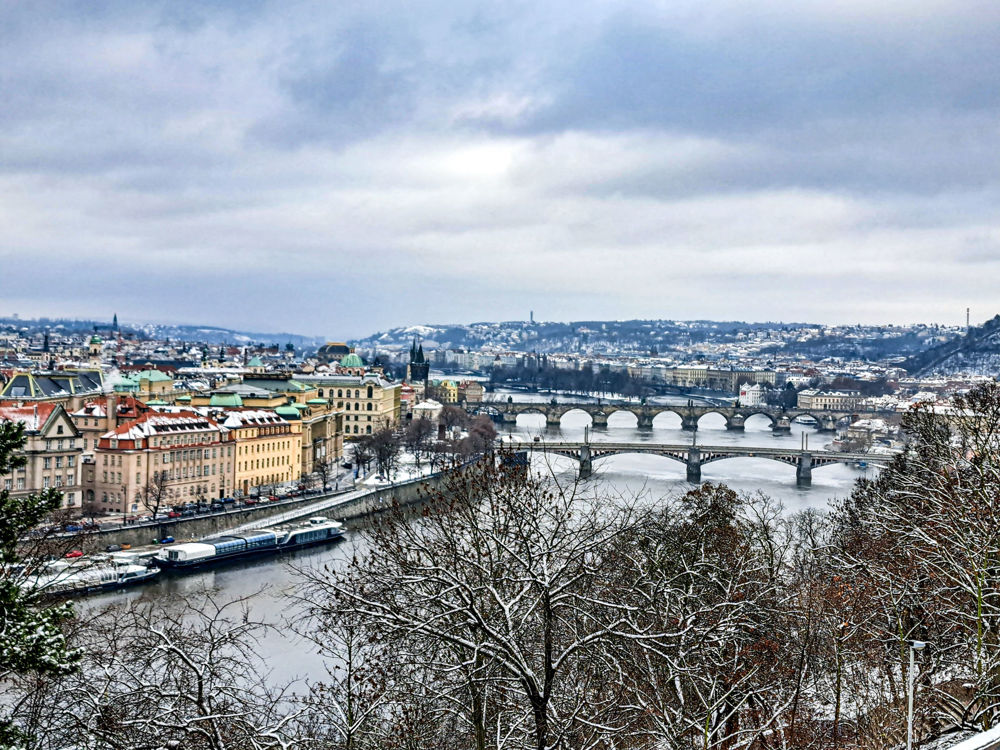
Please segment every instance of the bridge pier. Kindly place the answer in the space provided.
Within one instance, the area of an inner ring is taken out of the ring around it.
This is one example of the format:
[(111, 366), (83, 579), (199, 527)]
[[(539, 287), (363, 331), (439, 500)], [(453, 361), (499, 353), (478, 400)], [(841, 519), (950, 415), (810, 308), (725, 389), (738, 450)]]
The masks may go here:
[(821, 418), (817, 427), (818, 432), (836, 432), (837, 426), (837, 418), (830, 416)]
[(701, 464), (700, 451), (697, 446), (692, 446), (688, 451), (686, 466), (687, 472), (687, 481), (694, 484), (701, 484)]
[(555, 415), (549, 412), (546, 412), (546, 425), (549, 426), (559, 427), (561, 424), (561, 415)]
[(502, 420), (504, 424), (515, 424), (517, 420), (517, 414), (513, 412), (502, 412)]
[(773, 434), (789, 434), (791, 430), (791, 422), (786, 416), (782, 416), (775, 421), (771, 427)]
[(698, 417), (693, 415), (682, 415), (682, 430), (696, 432), (698, 428)]
[(588, 479), (592, 474), (592, 461), (590, 447), (587, 443), (580, 447), (579, 464), (579, 479)]
[(596, 412), (591, 414), (592, 420), (592, 426), (596, 428), (606, 428), (608, 424), (608, 418), (607, 414), (600, 412)]
[(652, 430), (654, 416), (647, 414), (637, 414), (638, 425), (638, 429), (643, 430)]
[(741, 415), (735, 414), (729, 418), (726, 423), (726, 429), (733, 431), (745, 431), (745, 418)]
[(798, 487), (807, 488), (811, 486), (812, 458), (811, 453), (804, 453), (800, 454), (798, 463), (796, 469), (796, 481)]

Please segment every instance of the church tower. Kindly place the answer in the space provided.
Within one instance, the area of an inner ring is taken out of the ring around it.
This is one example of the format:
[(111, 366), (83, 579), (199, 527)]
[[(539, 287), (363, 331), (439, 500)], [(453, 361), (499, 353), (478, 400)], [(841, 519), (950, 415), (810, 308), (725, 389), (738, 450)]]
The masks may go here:
[(426, 388), (427, 383), (429, 376), (429, 364), (425, 360), (422, 344), (418, 344), (415, 337), (410, 350), (410, 361), (407, 367), (407, 380), (411, 385), (422, 384)]

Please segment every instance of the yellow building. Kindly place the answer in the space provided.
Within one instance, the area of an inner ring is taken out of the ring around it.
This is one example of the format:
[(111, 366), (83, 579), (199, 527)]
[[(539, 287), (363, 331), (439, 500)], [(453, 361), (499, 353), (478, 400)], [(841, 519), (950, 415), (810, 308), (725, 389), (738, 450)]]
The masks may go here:
[(251, 489), (280, 484), (298, 482), (302, 474), (302, 426), (300, 421), (287, 421), (274, 411), (254, 409), (234, 409), (226, 411), (223, 426), (229, 430), (231, 438), (235, 441), (235, 457), (233, 469), (233, 485), (236, 492), (245, 495), (251, 494)]
[(384, 427), (395, 427), (399, 422), (401, 407), (401, 384), (390, 383), (374, 372), (359, 376), (347, 375), (297, 375), (295, 380), (316, 388), (317, 398), (327, 399), (335, 410), (343, 412), (343, 434), (348, 438), (357, 435), (371, 434)]
[(445, 379), (446, 380), (436, 380), (432, 381), (431, 388), (434, 398), (440, 402), (446, 404), (455, 404), (459, 402), (459, 391), (458, 384), (453, 381)]

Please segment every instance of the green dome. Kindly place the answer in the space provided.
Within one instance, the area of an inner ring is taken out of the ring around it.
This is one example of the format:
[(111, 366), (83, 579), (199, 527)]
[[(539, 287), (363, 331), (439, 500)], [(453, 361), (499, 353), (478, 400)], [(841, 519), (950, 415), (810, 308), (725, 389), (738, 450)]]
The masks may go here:
[(233, 393), (220, 393), (211, 395), (210, 406), (227, 407), (241, 407), (243, 404), (241, 397), (237, 394)]
[(343, 367), (363, 367), (364, 363), (360, 356), (352, 352), (344, 356), (340, 361), (340, 365)]
[(101, 344), (102, 340), (99, 336), (95, 335), (90, 339), (90, 344)]
[(299, 411), (293, 406), (286, 406), (278, 406), (274, 411), (279, 416), (286, 419), (300, 419)]

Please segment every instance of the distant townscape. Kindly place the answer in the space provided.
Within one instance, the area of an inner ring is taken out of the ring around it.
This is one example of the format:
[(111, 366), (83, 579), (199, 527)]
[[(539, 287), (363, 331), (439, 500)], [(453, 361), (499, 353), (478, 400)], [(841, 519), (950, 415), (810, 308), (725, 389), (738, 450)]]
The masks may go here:
[(555, 393), (643, 402), (661, 395), (692, 395), (745, 410), (732, 416), (740, 422), (758, 408), (772, 418), (782, 410), (798, 410), (796, 416), (834, 415), (819, 427), (838, 431), (832, 447), (846, 451), (890, 451), (899, 447), (899, 416), (918, 401), (946, 410), (952, 397), (997, 374), (1000, 360), (1000, 318), (970, 330), (932, 326), (840, 326), (696, 321), (512, 322), (403, 327), (351, 342), (325, 342), (291, 334), (264, 336), (211, 327), (121, 324), (115, 314), (110, 321), (0, 320), (0, 419), (22, 422), (27, 436), (27, 465), (0, 479), (15, 496), (58, 487), (68, 509), (87, 514), (139, 514), (169, 503), (249, 496), (301, 487), (346, 462), (345, 443), (369, 441), (382, 431), (398, 431), (417, 418), (459, 426), (454, 416), (442, 419), (442, 409), (451, 408), (501, 421), (517, 416), (499, 408), (519, 393)]

